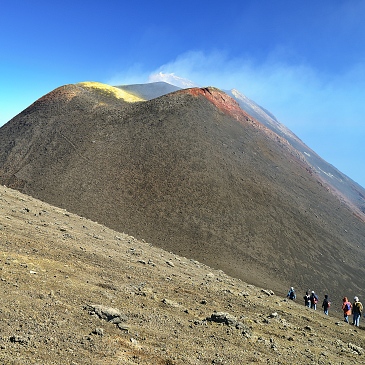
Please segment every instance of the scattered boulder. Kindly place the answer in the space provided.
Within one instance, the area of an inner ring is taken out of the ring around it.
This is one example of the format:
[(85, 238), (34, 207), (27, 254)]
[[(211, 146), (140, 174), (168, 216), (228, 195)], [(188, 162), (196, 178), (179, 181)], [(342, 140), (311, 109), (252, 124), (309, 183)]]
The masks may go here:
[(18, 343), (22, 345), (27, 345), (29, 340), (29, 338), (27, 338), (20, 336), (14, 336), (16, 335), (9, 337), (10, 342), (14, 343)]
[(271, 290), (262, 289), (261, 292), (262, 292), (269, 296), (275, 295), (275, 293)]
[(96, 328), (92, 331), (92, 335), (93, 334), (97, 335), (102, 336), (104, 335), (104, 331), (103, 328)]
[(118, 324), (122, 322), (126, 322), (128, 319), (127, 317), (121, 314), (119, 310), (114, 308), (108, 307), (101, 305), (88, 305), (86, 309), (88, 309), (90, 314), (93, 315), (97, 315), (99, 318), (107, 321), (114, 324)]
[(129, 327), (127, 326), (123, 323), (118, 323), (117, 326), (121, 331), (125, 331), (123, 332), (129, 333)]
[(229, 326), (236, 326), (238, 322), (236, 317), (225, 312), (216, 312), (212, 314), (210, 318), (209, 316), (206, 320), (218, 323), (223, 323)]
[(166, 298), (165, 297), (162, 301), (163, 303), (172, 307), (179, 308), (177, 307), (181, 307), (182, 306), (178, 303), (174, 301), (170, 300)]

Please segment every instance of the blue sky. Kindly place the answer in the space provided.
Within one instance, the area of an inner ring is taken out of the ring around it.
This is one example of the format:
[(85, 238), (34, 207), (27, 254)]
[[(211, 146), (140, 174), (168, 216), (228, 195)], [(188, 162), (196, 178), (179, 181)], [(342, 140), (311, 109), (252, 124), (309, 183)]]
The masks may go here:
[(4, 124), (41, 96), (61, 85), (83, 81), (97, 81), (112, 84), (142, 83), (162, 79), (167, 80), (173, 75), (190, 80), (198, 86), (214, 86), (224, 89), (235, 88), (271, 112), (319, 155), (365, 188), (365, 170), (362, 165), (365, 154), (365, 28), (364, 22), (365, 0), (330, 0), (298, 2), (283, 0), (191, 1), (148, 1), (128, 2), (121, 0), (52, 2), (40, 0), (2, 0), (0, 16), (0, 125)]

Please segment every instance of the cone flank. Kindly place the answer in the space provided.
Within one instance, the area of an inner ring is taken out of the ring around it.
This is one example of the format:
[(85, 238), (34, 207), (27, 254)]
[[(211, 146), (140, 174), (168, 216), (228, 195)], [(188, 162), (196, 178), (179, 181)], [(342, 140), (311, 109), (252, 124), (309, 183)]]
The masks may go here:
[[(174, 253), (197, 260), (248, 282), (280, 291), (290, 287), (311, 287), (315, 270), (317, 287), (330, 292), (332, 297), (341, 296), (345, 287), (360, 288), (364, 261), (363, 240), (365, 233), (363, 214), (352, 202), (344, 189), (339, 194), (336, 186), (324, 181), (316, 166), (327, 172), (329, 168), (317, 158), (315, 166), (311, 164), (315, 154), (287, 134), (275, 129), (274, 118), (267, 124), (242, 110), (236, 100), (222, 91), (213, 87), (177, 90), (161, 83), (148, 85), (146, 90), (140, 85), (109, 88), (101, 84), (81, 84), (62, 86), (43, 97), (0, 129), (0, 183), (17, 189), (36, 198), (152, 243)], [(115, 96), (119, 91), (132, 95), (145, 95), (150, 100), (133, 102)], [(350, 251), (354, 253), (351, 262), (342, 262)], [(345, 269), (349, 278), (339, 277), (338, 273)], [(256, 113), (261, 119), (266, 113)], [(161, 96), (163, 89), (169, 93)]]

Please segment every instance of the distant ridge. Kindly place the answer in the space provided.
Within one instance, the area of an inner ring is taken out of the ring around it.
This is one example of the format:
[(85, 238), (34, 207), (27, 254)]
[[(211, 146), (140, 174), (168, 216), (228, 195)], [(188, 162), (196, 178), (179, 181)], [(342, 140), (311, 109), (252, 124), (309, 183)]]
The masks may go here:
[(340, 197), (340, 199), (345, 201), (354, 207), (363, 219), (365, 219), (365, 188), (361, 186), (327, 162), (306, 145), (293, 133), (285, 126), (278, 121), (272, 114), (236, 90), (234, 89), (226, 92), (230, 95), (240, 104), (241, 108), (247, 112), (274, 132), (286, 139), (297, 151), (301, 153), (303, 157), (311, 167), (314, 174), (315, 172), (325, 185)]
[(0, 182), (42, 200), (152, 243), (177, 254), (195, 259), (252, 283), (284, 292), (291, 284), (303, 290), (311, 288), (331, 293), (332, 298), (340, 300), (343, 293), (365, 295), (362, 285), (365, 256), (364, 244), (365, 226), (360, 213), (325, 186), (301, 152), (293, 147), (288, 140), (242, 110), (234, 99), (218, 89), (210, 87), (179, 90), (150, 100), (133, 102), (118, 97), (106, 87), (89, 87), (81, 83), (61, 87), (42, 97), (0, 129)]
[(124, 85), (120, 85), (116, 86), (116, 87), (126, 91), (146, 100), (150, 100), (170, 93), (182, 89), (178, 87), (164, 82), (154, 82), (152, 83), (140, 84)]

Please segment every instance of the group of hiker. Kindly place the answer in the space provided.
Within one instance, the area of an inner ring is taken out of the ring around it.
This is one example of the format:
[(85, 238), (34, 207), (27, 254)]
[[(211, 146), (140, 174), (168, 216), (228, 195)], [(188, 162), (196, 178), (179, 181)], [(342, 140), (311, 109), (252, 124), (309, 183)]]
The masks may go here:
[[(352, 304), (347, 297), (343, 298), (342, 308), (344, 315), (344, 321), (349, 324), (349, 317), (352, 313), (353, 318), (352, 325), (359, 327), (360, 318), (363, 310), (363, 306), (356, 295)], [(313, 290), (310, 295), (308, 290), (303, 297), (305, 306), (310, 308), (316, 310), (319, 299), (317, 295)], [(327, 294), (326, 294), (322, 303), (322, 307), (325, 315), (328, 315), (328, 313), (331, 303)], [(295, 291), (292, 286), (288, 292), (287, 297), (291, 300), (296, 300), (296, 295)]]

